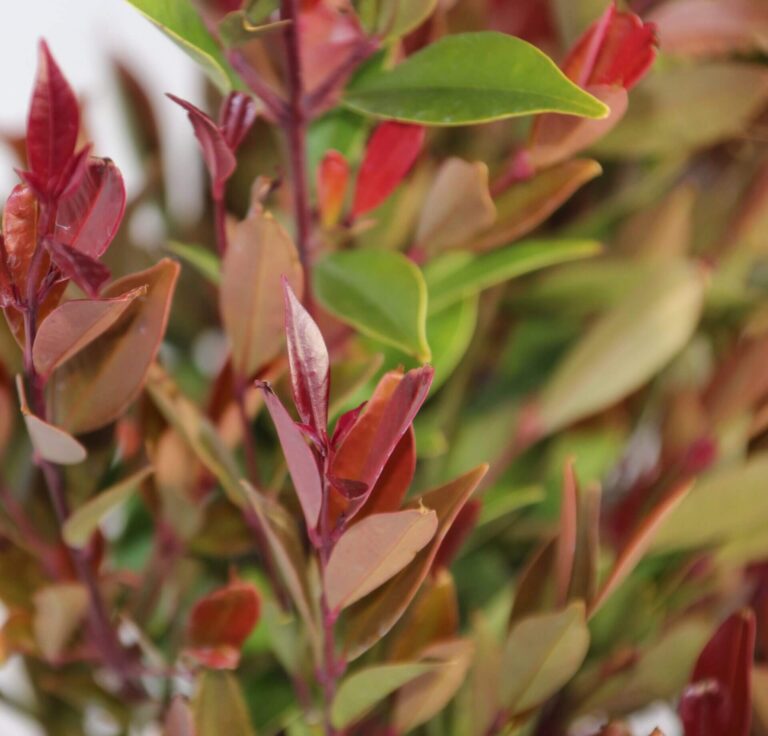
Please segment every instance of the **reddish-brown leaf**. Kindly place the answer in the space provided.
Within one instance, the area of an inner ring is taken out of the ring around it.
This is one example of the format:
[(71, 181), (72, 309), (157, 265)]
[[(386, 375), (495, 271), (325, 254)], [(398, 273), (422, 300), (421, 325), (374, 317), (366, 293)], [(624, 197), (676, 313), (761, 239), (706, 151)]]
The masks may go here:
[(413, 479), (416, 466), (416, 449), (414, 432), (412, 426), (406, 432), (396, 446), (385, 466), (366, 502), (358, 514), (357, 519), (375, 513), (381, 513), (395, 511), (399, 509)]
[(259, 382), (257, 385), (263, 390), (265, 403), (275, 426), (291, 477), (310, 533), (316, 528), (322, 504), (322, 482), (317, 461), (300, 430), (278, 398), (267, 383)]
[(389, 196), (408, 173), (422, 148), (425, 136), (425, 127), (396, 122), (384, 122), (376, 128), (368, 143), (357, 181), (352, 210), (353, 216), (357, 217), (377, 207)]
[(328, 150), (318, 166), (317, 177), (317, 186), (318, 206), (323, 226), (330, 227), (337, 223), (343, 207), (349, 180), (349, 165), (346, 158), (336, 150)]
[(287, 279), (283, 275), (281, 279), (284, 296), (285, 326), (293, 399), (302, 421), (311, 427), (320, 438), (325, 437), (327, 432), (330, 379), (329, 360), (328, 352), (320, 329), (296, 296)]
[(126, 203), (126, 193), (122, 176), (116, 165), (109, 159), (92, 158), (88, 163), (79, 185), (70, 195), (61, 199), (58, 205), (56, 214), (55, 239), (92, 258), (98, 258), (105, 252), (115, 236), (122, 220)]
[(565, 605), (567, 598), (573, 572), (578, 530), (578, 516), (579, 488), (573, 461), (572, 458), (566, 462), (563, 472), (559, 532), (557, 539), (555, 571), (556, 600), (558, 605)]
[(46, 239), (44, 243), (52, 261), (65, 277), (74, 281), (89, 297), (98, 297), (101, 287), (110, 279), (110, 270), (99, 261), (65, 244), (52, 239)]
[(169, 98), (186, 110), (191, 124), (202, 151), (203, 157), (211, 177), (213, 196), (218, 199), (223, 196), (225, 183), (236, 167), (236, 159), (222, 132), (213, 120), (197, 107), (186, 101), (168, 93)]
[(690, 684), (682, 696), (679, 709), (686, 736), (749, 736), (752, 712), (751, 701), (751, 677), (755, 640), (755, 616), (749, 609), (732, 615), (720, 626), (701, 653), (694, 668)]
[(27, 128), (27, 155), (29, 168), (38, 185), (45, 194), (55, 194), (58, 187), (66, 183), (61, 180), (74, 153), (79, 129), (79, 111), (76, 97), (50, 52), (45, 42), (41, 41), (39, 49), (38, 69), (29, 112)]
[(19, 290), (22, 297), (26, 296), (27, 281), (31, 260), (37, 246), (37, 227), (39, 212), (38, 200), (30, 187), (25, 184), (18, 184), (13, 189), (6, 202), (3, 214), (3, 232), (7, 266), (11, 279)]
[(244, 93), (235, 91), (228, 94), (222, 103), (219, 115), (219, 127), (226, 142), (232, 152), (236, 151), (255, 121), (258, 113), (255, 102), (251, 96)]
[(198, 601), (191, 612), (188, 626), (186, 653), (205, 666), (214, 669), (234, 669), (239, 662), (241, 647), (258, 622), (260, 607), (260, 600), (258, 592), (254, 585), (244, 582), (233, 582)]
[(482, 507), (481, 501), (477, 499), (470, 499), (460, 511), (439, 548), (432, 567), (433, 575), (443, 569), (449, 568), (464, 544), (472, 533), (479, 518)]

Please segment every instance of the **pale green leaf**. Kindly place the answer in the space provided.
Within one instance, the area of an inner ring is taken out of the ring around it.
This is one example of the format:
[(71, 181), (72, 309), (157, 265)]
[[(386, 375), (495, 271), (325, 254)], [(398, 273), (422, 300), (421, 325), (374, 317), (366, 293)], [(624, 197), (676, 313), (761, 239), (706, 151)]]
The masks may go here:
[(209, 281), (214, 285), (219, 286), (221, 282), (221, 262), (217, 255), (210, 250), (200, 245), (194, 244), (186, 244), (176, 241), (168, 241), (167, 248), (174, 254), (190, 265)]

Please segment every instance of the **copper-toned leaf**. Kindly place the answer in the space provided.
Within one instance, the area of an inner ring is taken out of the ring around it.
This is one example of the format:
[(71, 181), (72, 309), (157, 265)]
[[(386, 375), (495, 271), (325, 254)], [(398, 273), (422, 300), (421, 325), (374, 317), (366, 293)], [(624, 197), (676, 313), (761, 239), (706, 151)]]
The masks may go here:
[(219, 115), (219, 127), (224, 138), (230, 149), (235, 152), (251, 128), (258, 114), (258, 110), (254, 100), (250, 95), (235, 91), (229, 93), (222, 103)]
[(16, 380), (17, 390), (21, 409), (30, 439), (35, 450), (41, 457), (50, 462), (67, 465), (81, 463), (86, 457), (86, 450), (78, 441), (64, 430), (45, 421), (31, 412), (26, 399), (22, 377), (18, 375)]
[(580, 491), (573, 460), (569, 459), (565, 464), (563, 475), (561, 501), (559, 531), (556, 542), (555, 574), (556, 600), (558, 605), (564, 605), (567, 599), (573, 572), (578, 530), (578, 506)]
[(403, 436), (390, 456), (372, 491), (357, 517), (359, 519), (371, 514), (395, 511), (399, 509), (414, 477), (416, 465), (416, 451), (414, 430), (410, 428)]
[(440, 663), (440, 667), (406, 684), (399, 690), (395, 702), (393, 718), (396, 728), (401, 732), (406, 732), (430, 720), (448, 704), (464, 681), (471, 662), (474, 649), (471, 641), (463, 638), (434, 644), (423, 651), (420, 659), (426, 662), (434, 660)]
[(413, 562), (384, 585), (346, 611), (346, 625), (344, 639), (344, 650), (349, 660), (360, 656), (384, 636), (397, 622), (415, 596), (428, 573), (441, 542), (461, 509), (487, 472), (487, 465), (482, 465), (439, 488), (427, 492), (414, 501), (410, 508), (426, 507), (435, 510), (438, 520), (438, 528), (430, 544), (419, 552)]
[(27, 155), (29, 168), (43, 191), (49, 194), (54, 192), (74, 153), (79, 129), (79, 111), (76, 97), (44, 42), (40, 42), (37, 75), (28, 117), (27, 130)]
[(349, 164), (343, 154), (334, 150), (330, 150), (325, 153), (318, 167), (317, 176), (317, 186), (318, 206), (323, 226), (330, 227), (336, 224), (343, 208), (349, 180)]
[(60, 305), (44, 319), (37, 333), (33, 348), (33, 359), (35, 368), (41, 375), (46, 376), (109, 329), (124, 313), (134, 300), (146, 292), (146, 287), (139, 287), (119, 296), (110, 299), (90, 300), (73, 300)]
[(471, 245), (473, 250), (486, 250), (505, 245), (523, 236), (543, 222), (579, 189), (602, 172), (600, 165), (595, 161), (584, 159), (576, 159), (543, 171), (530, 180), (514, 184), (496, 199), (497, 214), (497, 223), (487, 232), (477, 237)]
[(470, 499), (459, 512), (451, 528), (441, 544), (433, 564), (433, 571), (439, 571), (450, 566), (473, 531), (479, 519), (482, 508), (482, 502), (478, 499)]
[(186, 110), (202, 152), (205, 163), (211, 178), (213, 195), (217, 200), (223, 196), (225, 184), (233, 172), (236, 166), (236, 160), (234, 154), (223, 133), (212, 119), (197, 107), (186, 101), (168, 93), (169, 98)]
[(584, 603), (574, 602), (561, 611), (535, 615), (521, 620), (514, 625), (505, 644), (501, 686), (501, 701), (514, 713), (522, 713), (540, 704), (563, 687), (579, 669), (587, 653), (590, 636), (586, 623)]
[(54, 239), (92, 258), (98, 258), (105, 252), (115, 236), (122, 220), (126, 204), (126, 192), (121, 172), (110, 159), (91, 158), (78, 187), (70, 194), (59, 201), (56, 212)]
[(196, 690), (192, 703), (195, 727), (195, 736), (223, 736), (227, 734), (242, 736), (255, 736), (246, 702), (237, 679), (230, 672), (206, 670), (199, 676)]
[(148, 371), (164, 334), (171, 302), (179, 270), (179, 264), (164, 258), (150, 269), (123, 278), (113, 283), (103, 294), (107, 298), (117, 296), (138, 288), (147, 290), (145, 294), (136, 298), (114, 325), (53, 373), (48, 398), (50, 415), (56, 423), (76, 434), (94, 430), (115, 420), (141, 391)]
[(285, 329), (294, 402), (302, 421), (311, 427), (322, 437), (327, 432), (330, 377), (329, 356), (322, 334), (316, 323), (300, 303), (287, 280), (283, 277), (282, 284), (284, 293)]
[(214, 669), (234, 669), (238, 665), (243, 644), (258, 622), (260, 607), (260, 596), (254, 585), (244, 582), (232, 582), (226, 586), (210, 593), (196, 603), (190, 615), (186, 637), (186, 653), (202, 665)]
[(329, 607), (333, 610), (339, 610), (356, 602), (380, 586), (407, 566), (435, 535), (438, 523), (436, 513), (425, 508), (370, 515), (347, 530), (333, 548), (324, 573), (324, 585)]
[(389, 196), (408, 173), (420, 152), (425, 138), (425, 127), (395, 122), (384, 122), (377, 127), (369, 140), (363, 161), (359, 171), (352, 210), (353, 216), (360, 216), (380, 205)]
[(268, 384), (260, 383), (265, 403), (275, 426), (296, 493), (299, 499), (308, 529), (312, 532), (317, 525), (322, 504), (323, 486), (318, 463), (303, 434)]
[(248, 378), (278, 354), (284, 339), (283, 298), (280, 281), (281, 276), (285, 276), (293, 290), (301, 297), (303, 284), (303, 274), (296, 249), (288, 233), (272, 216), (266, 213), (255, 212), (234, 227), (229, 238), (229, 245), (223, 260), (219, 305), (223, 323), (231, 344), (233, 366), (237, 374)]
[(755, 643), (755, 617), (751, 611), (745, 610), (732, 615), (720, 626), (701, 653), (692, 673), (690, 685), (684, 692), (680, 702), (679, 710), (686, 736), (748, 736), (752, 717), (751, 694), (751, 675)]
[(75, 282), (88, 296), (97, 297), (102, 287), (110, 278), (110, 270), (99, 261), (65, 244), (52, 239), (46, 239), (44, 243), (52, 261), (65, 277)]
[(2, 221), (7, 270), (12, 280), (19, 290), (22, 297), (26, 297), (27, 281), (31, 260), (38, 244), (37, 224), (39, 213), (38, 201), (32, 189), (27, 184), (19, 184), (14, 187), (5, 204)]
[(496, 220), (496, 209), (488, 188), (488, 168), (483, 162), (468, 162), (456, 157), (445, 160), (439, 169), (422, 209), (416, 232), (416, 247), (428, 253), (434, 253), (471, 243), (473, 236), (488, 229)]

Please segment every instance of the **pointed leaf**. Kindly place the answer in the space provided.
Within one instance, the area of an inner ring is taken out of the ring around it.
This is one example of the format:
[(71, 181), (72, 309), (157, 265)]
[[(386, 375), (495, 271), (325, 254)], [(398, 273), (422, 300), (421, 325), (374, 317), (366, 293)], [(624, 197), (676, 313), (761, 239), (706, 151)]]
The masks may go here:
[(70, 194), (59, 201), (56, 212), (55, 239), (92, 258), (98, 258), (105, 252), (115, 236), (122, 220), (126, 203), (126, 192), (121, 172), (110, 159), (91, 158), (79, 186)]
[(307, 526), (310, 531), (316, 529), (322, 504), (322, 481), (317, 460), (312, 450), (308, 445), (303, 434), (267, 383), (258, 383), (263, 392), (265, 403), (275, 426), (296, 493), (299, 499)]
[(22, 377), (18, 375), (16, 380), (17, 390), (19, 398), (21, 411), (34, 449), (44, 459), (54, 463), (67, 465), (81, 463), (86, 457), (86, 451), (82, 444), (65, 431), (43, 420), (32, 413), (27, 403)]
[(62, 528), (62, 535), (68, 546), (80, 549), (86, 546), (102, 520), (110, 511), (127, 501), (140, 487), (143, 482), (154, 472), (150, 465), (142, 469), (91, 498), (71, 514)]
[(216, 200), (223, 197), (226, 182), (235, 170), (236, 160), (233, 152), (223, 133), (212, 119), (201, 110), (187, 101), (168, 93), (170, 99), (187, 111), (188, 117), (200, 146), (207, 169), (211, 178), (213, 195)]
[(344, 100), (349, 107), (369, 114), (403, 121), (435, 125), (464, 125), (544, 112), (559, 112), (597, 118), (607, 115), (605, 106), (569, 81), (550, 59), (535, 47), (520, 39), (496, 32), (475, 32), (447, 36), (409, 57), (392, 70), (362, 75), (349, 86)]
[(380, 250), (367, 249), (334, 253), (316, 264), (314, 270), (314, 289), (318, 299), (332, 313), (361, 332), (398, 348), (424, 362), (429, 360), (430, 352), (426, 337), (427, 294), (423, 276), (416, 265), (400, 253)]
[(374, 209), (387, 199), (411, 169), (423, 146), (426, 131), (423, 127), (394, 122), (386, 122), (376, 127), (368, 143), (358, 175), (352, 210), (353, 217), (360, 216)]
[(258, 111), (255, 101), (250, 95), (240, 92), (232, 92), (223, 100), (219, 116), (219, 127), (230, 149), (235, 152), (253, 125), (258, 115)]
[(188, 0), (126, 0), (179, 46), (196, 62), (201, 66), (221, 92), (227, 92), (233, 87), (237, 86), (237, 76), (225, 59), (223, 53), (195, 9), (194, 5)]
[(170, 252), (177, 256), (195, 269), (210, 282), (217, 287), (221, 285), (221, 263), (217, 255), (209, 249), (197, 244), (187, 244), (175, 241), (168, 241), (167, 248)]
[(52, 261), (65, 277), (73, 281), (90, 297), (98, 297), (101, 287), (110, 279), (110, 270), (99, 261), (65, 244), (52, 239), (46, 239), (44, 243)]
[(514, 713), (522, 713), (540, 704), (563, 687), (579, 669), (586, 655), (589, 645), (589, 631), (586, 625), (584, 604), (576, 601), (561, 611), (542, 614), (523, 619), (514, 625), (505, 644), (502, 667), (501, 696), (502, 702)]
[(322, 224), (327, 228), (334, 226), (338, 221), (344, 205), (349, 179), (349, 164), (343, 154), (334, 150), (328, 150), (318, 165), (316, 186), (318, 199), (318, 207)]
[(487, 471), (487, 465), (478, 467), (449, 483), (422, 495), (411, 504), (411, 508), (427, 507), (434, 510), (438, 518), (438, 529), (430, 543), (418, 553), (412, 563), (381, 587), (347, 610), (344, 649), (347, 659), (351, 661), (365, 652), (390, 631), (400, 618), (417, 593), (430, 568), (441, 543), (456, 517)]
[(337, 728), (342, 729), (354, 723), (375, 706), (401, 687), (421, 676), (442, 666), (437, 662), (405, 662), (375, 665), (357, 671), (347, 676), (341, 683), (334, 699), (331, 714), (333, 725)]
[(469, 242), (477, 234), (488, 229), (496, 220), (496, 209), (488, 188), (488, 166), (481, 162), (469, 162), (455, 157), (446, 160), (439, 169), (422, 208), (415, 236), (416, 248), (431, 254), (451, 249)]
[(229, 672), (207, 670), (199, 676), (196, 690), (192, 704), (195, 727), (195, 736), (222, 736), (226, 734), (241, 736), (256, 736), (251, 723), (246, 702), (237, 679)]
[(60, 305), (44, 319), (37, 333), (33, 348), (33, 362), (38, 373), (44, 376), (48, 375), (106, 331), (120, 318), (137, 297), (146, 294), (146, 288), (140, 287), (119, 296), (110, 299), (88, 300), (73, 300)]
[(50, 414), (54, 421), (75, 434), (91, 431), (114, 421), (139, 394), (164, 334), (179, 269), (175, 262), (164, 259), (150, 269), (123, 278), (113, 283), (104, 293), (105, 298), (115, 297), (137, 288), (147, 288), (146, 295), (137, 297), (113, 326), (55, 371), (50, 382), (49, 402)]
[(411, 562), (417, 553), (427, 545), (437, 531), (437, 515), (425, 508), (367, 516), (344, 533), (334, 547), (325, 570), (324, 583), (328, 604), (332, 610), (340, 610), (359, 600), (391, 578)]
[(293, 399), (302, 421), (313, 428), (321, 438), (327, 432), (330, 377), (329, 357), (325, 342), (318, 326), (296, 297), (287, 280), (283, 277), (282, 284), (284, 294), (285, 326)]
[(229, 239), (229, 245), (222, 264), (222, 280), (219, 295), (219, 306), (224, 326), (231, 343), (233, 366), (237, 374), (244, 378), (249, 377), (279, 354), (284, 338), (283, 301), (280, 285), (281, 276), (285, 276), (296, 293), (302, 294), (303, 274), (296, 249), (286, 230), (268, 213), (255, 212), (236, 225)]
[(235, 669), (239, 663), (241, 650), (246, 640), (258, 622), (260, 607), (260, 597), (254, 585), (244, 582), (233, 582), (210, 593), (196, 603), (190, 615), (186, 636), (186, 653), (204, 666), (213, 669)]
[(26, 297), (27, 279), (32, 258), (38, 244), (37, 226), (39, 214), (38, 200), (32, 190), (27, 184), (18, 184), (13, 189), (5, 204), (2, 220), (6, 263), (10, 277), (19, 290), (22, 297)]
[(416, 465), (416, 455), (415, 436), (412, 426), (403, 436), (391, 454), (364, 505), (358, 514), (357, 519), (363, 518), (372, 514), (398, 511), (414, 477)]
[(79, 131), (79, 109), (75, 95), (51, 54), (45, 42), (41, 42), (39, 48), (38, 67), (27, 124), (27, 155), (29, 167), (46, 194), (52, 194), (74, 153)]
[(563, 475), (559, 529), (556, 545), (556, 562), (555, 567), (556, 589), (556, 599), (558, 606), (566, 603), (573, 572), (578, 530), (578, 506), (580, 493), (578, 481), (572, 460), (568, 460), (565, 465)]

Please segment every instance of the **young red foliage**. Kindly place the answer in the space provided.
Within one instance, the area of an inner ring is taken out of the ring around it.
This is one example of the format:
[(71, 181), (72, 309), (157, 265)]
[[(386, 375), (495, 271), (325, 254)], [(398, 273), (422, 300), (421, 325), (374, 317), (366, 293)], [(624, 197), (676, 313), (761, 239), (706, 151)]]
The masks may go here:
[(238, 665), (242, 646), (258, 622), (260, 610), (260, 599), (257, 589), (252, 584), (243, 582), (234, 582), (211, 593), (196, 603), (190, 615), (186, 638), (187, 642), (186, 653), (204, 666), (214, 669), (234, 669)]
[(373, 513), (393, 512), (399, 509), (414, 477), (416, 465), (416, 455), (415, 434), (411, 426), (400, 440), (393, 451), (366, 502), (358, 514), (358, 519)]
[(43, 242), (53, 262), (65, 277), (74, 281), (89, 297), (97, 297), (101, 288), (110, 278), (110, 270), (97, 260), (69, 246), (54, 239), (48, 238)]
[(229, 148), (234, 152), (240, 145), (254, 123), (258, 113), (255, 102), (251, 96), (241, 92), (232, 92), (223, 100), (219, 114), (219, 128)]
[(752, 712), (751, 699), (751, 674), (755, 642), (755, 617), (751, 610), (747, 609), (733, 614), (723, 622), (700, 654), (693, 671), (690, 682), (681, 699), (679, 709), (686, 736), (749, 736)]
[(79, 110), (76, 97), (50, 52), (45, 42), (40, 41), (38, 71), (29, 112), (27, 128), (27, 155), (29, 170), (27, 179), (43, 197), (55, 197), (66, 189), (72, 172), (72, 163), (79, 130)]
[(425, 137), (425, 127), (396, 122), (384, 122), (377, 127), (369, 140), (358, 176), (351, 215), (357, 217), (371, 211), (385, 201), (411, 169), (422, 148)]
[(336, 224), (342, 210), (349, 182), (349, 165), (345, 157), (337, 151), (329, 150), (324, 156), (318, 168), (317, 179), (318, 206), (322, 223), (326, 228)]
[(482, 502), (478, 499), (470, 499), (460, 510), (437, 551), (432, 567), (432, 572), (435, 576), (440, 570), (449, 568), (452, 563), (476, 526), (482, 507)]
[(11, 280), (15, 284), (22, 296), (26, 295), (27, 279), (32, 258), (37, 245), (37, 227), (39, 211), (38, 201), (30, 186), (18, 183), (13, 189), (5, 204), (2, 220), (7, 269)]
[(563, 70), (568, 77), (583, 87), (598, 85), (619, 85), (629, 90), (647, 73), (656, 56), (655, 25), (644, 22), (636, 15), (628, 12), (617, 12), (615, 3), (611, 2), (601, 18), (591, 25), (572, 49), (563, 65)]
[(321, 440), (327, 436), (328, 408), (330, 381), (329, 358), (326, 346), (319, 328), (312, 318), (300, 303), (285, 277), (282, 280), (285, 309), (285, 324), (293, 399), (302, 421), (314, 430)]

